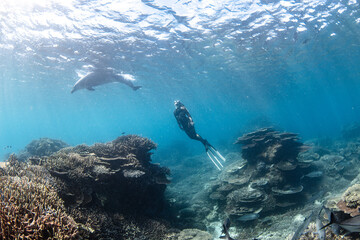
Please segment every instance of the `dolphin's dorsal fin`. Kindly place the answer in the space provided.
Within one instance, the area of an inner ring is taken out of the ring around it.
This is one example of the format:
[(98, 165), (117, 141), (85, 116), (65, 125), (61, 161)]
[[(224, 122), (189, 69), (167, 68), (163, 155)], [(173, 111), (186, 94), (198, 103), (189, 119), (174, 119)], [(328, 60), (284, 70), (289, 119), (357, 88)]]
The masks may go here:
[(86, 88), (90, 91), (94, 91), (96, 90), (92, 87), (88, 87)]

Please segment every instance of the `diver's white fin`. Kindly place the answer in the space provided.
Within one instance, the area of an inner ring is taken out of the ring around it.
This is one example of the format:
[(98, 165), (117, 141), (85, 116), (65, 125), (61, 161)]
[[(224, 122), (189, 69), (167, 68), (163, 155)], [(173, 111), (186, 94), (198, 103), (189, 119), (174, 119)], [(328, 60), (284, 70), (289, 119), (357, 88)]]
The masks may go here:
[(206, 152), (209, 158), (213, 163), (220, 172), (221, 170), (221, 169), (216, 163), (208, 151)]
[(216, 150), (215, 149), (216, 154), (220, 157), (219, 158), (225, 162), (227, 160)]
[(210, 146), (209, 148), (213, 153), (214, 156), (216, 154), (221, 160), (225, 162), (226, 160), (216, 149)]
[(223, 166), (214, 153), (210, 152), (212, 153), (210, 153), (212, 156), (222, 168)]

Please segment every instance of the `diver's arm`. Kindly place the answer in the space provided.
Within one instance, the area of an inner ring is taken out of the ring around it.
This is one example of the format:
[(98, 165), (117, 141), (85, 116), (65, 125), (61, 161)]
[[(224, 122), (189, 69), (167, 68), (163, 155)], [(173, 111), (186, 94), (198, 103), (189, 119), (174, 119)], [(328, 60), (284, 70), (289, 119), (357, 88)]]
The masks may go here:
[(182, 107), (181, 107), (184, 112), (185, 112), (186, 116), (190, 118), (191, 119), (192, 119), (191, 115), (187, 109), (188, 108)]
[(177, 109), (174, 111), (174, 115), (177, 121), (178, 125), (180, 129), (184, 130), (183, 124), (182, 124), (180, 120), (180, 115), (179, 117), (180, 113), (179, 109)]
[(176, 118), (177, 119), (177, 123), (178, 123), (180, 129), (184, 130), (184, 128), (182, 124), (179, 120), (180, 119)]
[(188, 110), (184, 107), (183, 110), (185, 112), (185, 116), (189, 119), (189, 125), (193, 126), (194, 124), (194, 122), (191, 115)]

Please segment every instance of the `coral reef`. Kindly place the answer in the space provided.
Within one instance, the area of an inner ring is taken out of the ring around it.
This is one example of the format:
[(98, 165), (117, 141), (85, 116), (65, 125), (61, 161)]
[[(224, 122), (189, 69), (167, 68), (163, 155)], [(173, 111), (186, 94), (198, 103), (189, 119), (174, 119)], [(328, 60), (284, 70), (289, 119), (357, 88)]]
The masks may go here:
[[(298, 154), (292, 164), (279, 164), (274, 159), (286, 159), (287, 154), (280, 156), (281, 151), (272, 151), (276, 154), (270, 154), (270, 149), (276, 148), (259, 148), (259, 154), (253, 154), (254, 158), (249, 161), (241, 157), (239, 152), (230, 152), (226, 155), (227, 163), (222, 172), (206, 168), (206, 165), (193, 167), (190, 175), (183, 174), (182, 178), (171, 184), (166, 190), (173, 207), (179, 209), (177, 223), (181, 223), (181, 227), (202, 229), (211, 233), (216, 237), (220, 236), (222, 220), (230, 213), (232, 231), (231, 236), (237, 239), (262, 239), (266, 240), (291, 239), (295, 233), (313, 211), (323, 205), (324, 200), (344, 191), (348, 185), (360, 184), (360, 175), (358, 175), (360, 159), (360, 139), (354, 139), (350, 141), (327, 139), (311, 139), (304, 143), (312, 147), (306, 151), (301, 151), (308, 148), (295, 143), (293, 148)], [(344, 199), (354, 206), (358, 204), (356, 199), (357, 191), (355, 186), (353, 190), (334, 199), (331, 205), (339, 211), (337, 203)], [(351, 236), (335, 235), (329, 226), (326, 231), (327, 239), (360, 239), (355, 233)], [(319, 239), (312, 223), (312, 231), (304, 230), (301, 239)], [(207, 160), (204, 156), (198, 155), (182, 161), (199, 164)], [(286, 185), (287, 179), (292, 183), (288, 188), (280, 187)], [(272, 157), (272, 163), (267, 164), (271, 159), (264, 159), (264, 156)], [(280, 137), (281, 133), (275, 133), (275, 138)], [(324, 215), (323, 224), (328, 222)], [(182, 167), (178, 170), (189, 171)], [(294, 135), (293, 140), (299, 142)], [(282, 198), (276, 194), (284, 194)], [(288, 156), (295, 157), (293, 153)], [(286, 174), (291, 172), (295, 175)], [(267, 134), (271, 135), (269, 129)], [(295, 169), (291, 170), (295, 164)], [(350, 217), (349, 213), (345, 216)]]
[(48, 156), (60, 150), (61, 149), (69, 146), (68, 144), (60, 140), (53, 139), (47, 138), (42, 138), (35, 140), (31, 141), (19, 155), (18, 158), (21, 161), (25, 161), (27, 158), (35, 156), (37, 157)]
[(168, 222), (159, 218), (164, 216), (164, 208), (166, 204), (164, 196), (169, 169), (151, 163), (151, 150), (156, 148), (156, 144), (148, 139), (134, 135), (122, 136), (111, 142), (91, 146), (81, 145), (74, 147), (68, 147), (48, 156), (32, 156), (25, 162), (19, 162), (13, 156), (0, 170), (1, 181), (0, 186), (1, 205), (0, 213), (2, 234), (0, 239), (16, 239), (20, 238), (45, 239), (165, 239), (169, 236), (177, 234), (178, 230), (172, 230)]
[(289, 207), (298, 204), (303, 198), (302, 193), (304, 188), (301, 181), (304, 175), (312, 171), (311, 164), (297, 161), (297, 157), (300, 152), (309, 148), (300, 142), (296, 134), (290, 133), (280, 133), (271, 128), (265, 128), (254, 132), (246, 134), (235, 142), (242, 144), (242, 156), (245, 161), (238, 161), (231, 165), (221, 174), (220, 179), (221, 180), (214, 185), (214, 189), (209, 198), (224, 203), (226, 207), (225, 210), (228, 215), (234, 218), (244, 217), (241, 219), (258, 219), (249, 216), (258, 216), (257, 214), (268, 212)]
[(342, 196), (342, 198), (337, 204), (338, 207), (345, 213), (350, 214), (350, 216), (355, 216), (360, 215), (359, 209), (360, 205), (360, 184), (354, 184), (347, 189)]
[(242, 144), (242, 156), (244, 160), (240, 160), (228, 166), (220, 175), (217, 181), (214, 182), (209, 196), (212, 200), (217, 202), (220, 211), (225, 210), (226, 214), (236, 221), (252, 221), (258, 219), (260, 215), (268, 214), (276, 210), (282, 210), (300, 203), (306, 200), (304, 190), (307, 183), (307, 176), (313, 177), (314, 175), (321, 177), (321, 173), (315, 173), (316, 168), (312, 166), (311, 161), (298, 161), (297, 157), (299, 153), (308, 149), (309, 147), (300, 142), (296, 134), (278, 132), (271, 128), (265, 128), (257, 131), (246, 134), (238, 139), (236, 142)]
[(300, 152), (308, 149), (308, 147), (302, 143), (298, 141), (299, 139), (296, 134), (287, 132), (281, 133), (276, 131), (272, 128), (265, 128), (246, 134), (236, 140), (235, 144), (242, 144), (242, 154), (243, 158), (247, 160), (249, 164), (255, 164), (263, 161), (269, 163), (289, 162), (291, 163), (296, 161), (297, 156)]
[(63, 202), (51, 186), (48, 173), (43, 169), (19, 163), (12, 155), (9, 160), (9, 165), (2, 169), (0, 176), (0, 239), (76, 239), (79, 237), (76, 223), (64, 210)]
[(60, 195), (65, 202), (66, 206), (77, 207), (75, 206), (98, 205), (108, 210), (114, 209), (124, 212), (129, 211), (133, 213), (135, 211), (148, 214), (156, 214), (161, 212), (164, 202), (163, 196), (166, 186), (169, 182), (166, 177), (169, 173), (168, 169), (151, 163), (151, 154), (149, 151), (156, 148), (156, 144), (147, 139), (133, 135), (122, 136), (112, 142), (90, 146), (81, 145), (73, 148), (66, 148), (46, 158), (31, 160), (47, 168), (52, 176), (57, 178), (62, 182), (61, 186)]

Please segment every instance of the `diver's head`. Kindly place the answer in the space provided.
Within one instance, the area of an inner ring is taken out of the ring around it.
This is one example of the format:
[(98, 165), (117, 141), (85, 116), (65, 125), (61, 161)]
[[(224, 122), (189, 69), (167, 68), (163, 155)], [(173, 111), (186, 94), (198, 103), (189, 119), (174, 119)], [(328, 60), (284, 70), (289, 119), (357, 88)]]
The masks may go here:
[(174, 106), (177, 108), (182, 107), (180, 106), (184, 106), (179, 100), (175, 100), (174, 102)]

